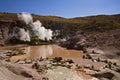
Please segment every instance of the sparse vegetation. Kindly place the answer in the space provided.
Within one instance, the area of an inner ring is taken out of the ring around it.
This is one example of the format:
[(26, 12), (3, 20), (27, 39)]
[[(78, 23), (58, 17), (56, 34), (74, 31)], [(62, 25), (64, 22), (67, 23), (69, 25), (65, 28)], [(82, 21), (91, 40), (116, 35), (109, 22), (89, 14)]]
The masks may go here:
[[(57, 29), (62, 29), (64, 30), (62, 34), (71, 33), (75, 31), (78, 31), (82, 29), (83, 30), (91, 32), (91, 31), (94, 32), (92, 31), (97, 32), (102, 32), (107, 30), (111, 30), (115, 29), (120, 28), (120, 19), (119, 21), (120, 15), (118, 14), (119, 15), (114, 15), (110, 16), (104, 15), (93, 16), (83, 17), (69, 18), (65, 18), (54, 16), (41, 16), (33, 14), (32, 15), (35, 21), (36, 20), (40, 20), (46, 28), (50, 28), (54, 30)], [(2, 12), (4, 13), (0, 13), (0, 20), (16, 20), (17, 22), (18, 18), (17, 20), (17, 15), (14, 13)]]
[(32, 40), (30, 42), (31, 45), (40, 45), (45, 44), (43, 45), (48, 44), (53, 43), (50, 41), (45, 41), (47, 40), (44, 41), (38, 38), (39, 37), (36, 37), (32, 38)]

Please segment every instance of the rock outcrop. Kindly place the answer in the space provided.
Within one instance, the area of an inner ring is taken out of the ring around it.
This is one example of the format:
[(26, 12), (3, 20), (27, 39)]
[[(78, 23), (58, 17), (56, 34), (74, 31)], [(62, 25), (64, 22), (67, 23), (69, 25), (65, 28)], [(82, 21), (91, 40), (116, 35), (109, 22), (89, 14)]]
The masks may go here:
[(115, 29), (117, 30), (111, 30), (104, 32), (100, 33), (102, 32), (89, 34), (88, 33), (79, 31), (77, 32), (76, 33), (76, 34), (71, 37), (70, 38), (70, 39), (65, 42), (64, 46), (69, 47), (67, 48), (81, 49), (81, 47), (85, 47), (83, 46), (88, 47), (98, 47), (96, 46), (104, 47), (102, 46), (106, 47), (107, 46), (111, 46), (119, 49), (120, 47), (120, 36), (119, 38), (120, 33), (120, 29)]
[[(9, 35), (10, 26), (13, 26), (11, 25), (15, 24), (15, 22), (11, 20), (0, 20), (0, 44), (1, 46), (5, 45), (6, 42), (7, 44), (8, 33)], [(11, 28), (12, 28), (13, 27), (11, 27)]]

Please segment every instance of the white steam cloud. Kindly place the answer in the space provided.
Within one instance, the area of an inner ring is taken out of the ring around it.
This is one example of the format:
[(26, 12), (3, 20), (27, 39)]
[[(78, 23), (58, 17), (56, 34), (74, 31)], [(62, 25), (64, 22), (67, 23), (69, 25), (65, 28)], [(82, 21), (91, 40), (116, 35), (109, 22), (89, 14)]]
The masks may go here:
[(20, 20), (26, 23), (27, 24), (29, 24), (33, 22), (32, 16), (28, 13), (25, 12), (17, 14), (19, 20)]
[(46, 29), (43, 25), (42, 27), (42, 23), (38, 20), (34, 22), (33, 23), (33, 19), (32, 16), (28, 13), (23, 12), (25, 13), (20, 13), (18, 14), (18, 18), (19, 20), (24, 22), (26, 25), (26, 26), (22, 28), (16, 27), (14, 28), (12, 34), (10, 34), (10, 38), (14, 37), (20, 40), (25, 41), (31, 41), (31, 38), (37, 37), (42, 40), (47, 40), (47, 41), (51, 40), (53, 35), (52, 36), (53, 31), (49, 29)]
[(32, 30), (33, 34), (32, 32), (33, 36), (32, 34), (33, 37), (38, 36), (40, 38), (38, 39), (46, 40), (44, 39), (48, 40), (51, 40), (52, 38), (52, 31), (49, 29), (45, 29), (44, 25), (43, 27), (40, 21), (38, 19), (37, 21), (32, 23), (31, 26)]
[(30, 41), (29, 31), (25, 31), (25, 29), (17, 27), (16, 26), (13, 30), (12, 34), (9, 35), (10, 38), (16, 37), (15, 38), (20, 40), (23, 41)]

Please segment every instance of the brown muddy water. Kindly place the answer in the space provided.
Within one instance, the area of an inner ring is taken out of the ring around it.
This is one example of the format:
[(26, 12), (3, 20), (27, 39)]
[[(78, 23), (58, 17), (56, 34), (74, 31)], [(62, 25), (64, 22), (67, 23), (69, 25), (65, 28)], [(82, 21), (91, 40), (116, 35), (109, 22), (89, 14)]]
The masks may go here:
[(70, 50), (72, 49), (69, 50), (65, 48), (63, 48), (57, 45), (43, 45), (39, 46), (32, 46), (22, 47), (18, 47), (16, 48), (23, 49), (25, 50), (23, 51), (27, 54), (21, 55), (19, 55), (11, 57), (10, 60), (15, 61), (19, 59), (21, 60), (24, 59), (33, 59), (42, 58), (40, 57), (44, 58), (48, 58), (46, 57), (51, 58), (56, 57), (71, 58), (81, 58), (83, 56), (83, 52), (78, 50)]

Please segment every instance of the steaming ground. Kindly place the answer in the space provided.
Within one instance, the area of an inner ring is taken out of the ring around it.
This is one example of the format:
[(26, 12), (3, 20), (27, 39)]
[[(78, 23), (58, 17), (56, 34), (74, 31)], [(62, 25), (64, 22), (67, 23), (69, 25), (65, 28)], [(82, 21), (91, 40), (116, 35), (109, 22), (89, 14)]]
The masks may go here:
[(14, 27), (13, 32), (9, 35), (9, 39), (13, 38), (13, 37), (19, 40), (24, 41), (31, 41), (31, 39), (37, 37), (42, 40), (47, 40), (47, 41), (51, 40), (53, 35), (52, 36), (53, 31), (49, 29), (46, 29), (43, 25), (42, 27), (42, 23), (38, 20), (34, 22), (33, 23), (33, 19), (32, 16), (28, 13), (24, 13), (26, 12), (22, 13), (19, 13), (18, 15), (18, 19), (26, 24), (27, 25), (22, 27), (24, 28), (20, 28), (19, 26)]

